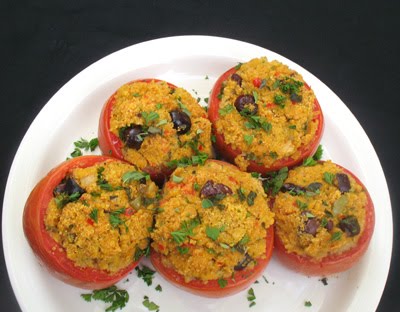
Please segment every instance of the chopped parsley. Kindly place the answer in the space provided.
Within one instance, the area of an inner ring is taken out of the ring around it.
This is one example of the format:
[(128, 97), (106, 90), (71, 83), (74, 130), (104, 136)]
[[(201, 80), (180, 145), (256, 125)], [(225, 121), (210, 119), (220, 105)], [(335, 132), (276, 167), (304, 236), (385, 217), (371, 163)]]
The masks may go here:
[(214, 206), (214, 204), (211, 200), (206, 198), (207, 199), (203, 199), (202, 202), (202, 208), (206, 208), (204, 209), (210, 208)]
[(307, 207), (308, 209), (308, 207), (307, 203), (305, 203), (297, 199), (296, 202), (296, 204), (300, 210), (305, 210)]
[(288, 175), (288, 169), (287, 167), (283, 167), (278, 171), (277, 172), (269, 173), (265, 179), (264, 178), (263, 185), (264, 189), (267, 193), (271, 191), (272, 195), (276, 195), (278, 193), (282, 186)]
[(230, 104), (226, 105), (225, 107), (221, 108), (218, 110), (219, 114), (219, 115), (224, 116), (230, 113), (234, 110), (234, 106)]
[(278, 105), (282, 108), (286, 107), (285, 106), (286, 97), (283, 95), (275, 94), (274, 99), (274, 103)]
[(255, 205), (254, 204), (254, 201), (257, 196), (257, 193), (256, 193), (252, 191), (251, 190), (247, 196), (246, 200), (248, 205), (251, 206)]
[(206, 235), (214, 241), (216, 241), (220, 233), (224, 231), (225, 227), (226, 226), (223, 226), (219, 228), (215, 227), (211, 227), (207, 226), (206, 229)]
[(218, 280), (218, 284), (220, 288), (225, 288), (227, 285), (228, 284), (227, 280), (221, 278), (219, 279)]
[(160, 284), (158, 284), (155, 288), (156, 291), (162, 292), (162, 288)]
[(255, 300), (256, 298), (253, 288), (250, 288), (248, 291), (247, 296), (247, 300), (250, 302), (249, 307), (251, 307), (255, 305), (256, 304)]
[(142, 256), (146, 256), (147, 257), (150, 253), (150, 245), (148, 245), (145, 249), (141, 249), (137, 247), (135, 251), (134, 257), (134, 261), (138, 261)]
[(138, 278), (142, 278), (145, 283), (149, 286), (153, 285), (152, 284), (153, 278), (156, 272), (157, 271), (154, 271), (148, 267), (144, 265), (143, 264), (141, 268), (140, 269), (138, 265), (135, 269), (137, 273)]
[(341, 239), (342, 235), (342, 232), (336, 231), (338, 232), (334, 232), (332, 235), (330, 240), (332, 241), (336, 241)]
[(60, 209), (64, 207), (67, 203), (76, 201), (80, 198), (81, 194), (80, 192), (75, 192), (70, 195), (69, 195), (66, 193), (61, 193), (57, 195), (54, 199), (55, 199), (56, 206)]
[(235, 67), (235, 70), (239, 70), (241, 67), (243, 63), (239, 62)]
[(90, 212), (89, 217), (96, 223), (98, 223), (98, 210), (99, 209), (95, 208)]
[(317, 164), (317, 161), (312, 158), (314, 157), (309, 157), (305, 159), (304, 160), (302, 165), (305, 166), (313, 166)]
[(311, 307), (312, 305), (313, 304), (309, 301), (305, 301), (304, 304), (305, 307)]
[(319, 145), (317, 149), (317, 150), (313, 156), (313, 159), (319, 161), (317, 160), (321, 160), (322, 159), (323, 151), (322, 145)]
[(333, 183), (333, 179), (334, 181), (335, 175), (332, 173), (328, 172), (324, 172), (323, 177), (324, 181), (328, 182), (327, 183), (332, 185)]
[(85, 294), (81, 294), (81, 297), (86, 301), (90, 303), (92, 299), (102, 301), (106, 303), (111, 303), (111, 305), (107, 307), (105, 311), (110, 312), (116, 311), (117, 309), (121, 309), (126, 306), (126, 304), (129, 300), (129, 293), (125, 290), (119, 289), (115, 286), (111, 286), (104, 289), (99, 290), (95, 290), (91, 293)]
[(177, 248), (178, 252), (182, 255), (187, 254), (189, 252), (189, 248), (185, 246), (184, 247), (180, 246), (177, 246)]
[(179, 230), (171, 232), (171, 235), (177, 244), (181, 244), (185, 241), (188, 236), (194, 236), (193, 229), (196, 227), (200, 224), (200, 220), (197, 218), (195, 218), (188, 221), (184, 221), (181, 223), (181, 227)]
[(79, 140), (74, 142), (74, 146), (82, 150), (82, 149), (86, 151), (94, 151), (98, 145), (98, 143), (99, 143), (97, 138), (94, 138), (88, 141), (88, 140), (82, 138)]
[(144, 296), (144, 301), (141, 303), (150, 311), (156, 311), (158, 312), (159, 310), (159, 306), (155, 303), (151, 301), (149, 301), (149, 297), (148, 296)]
[(150, 112), (141, 112), (141, 116), (144, 118), (145, 124), (145, 125), (149, 125), (151, 121), (153, 121), (160, 118), (159, 114), (156, 112), (152, 111)]
[(244, 137), (244, 141), (249, 145), (251, 145), (253, 141), (254, 137), (253, 135), (249, 135), (245, 134)]
[(132, 181), (139, 181), (142, 179), (148, 180), (150, 179), (150, 175), (148, 173), (137, 171), (130, 171), (123, 174), (122, 179), (123, 183), (128, 183)]
[[(115, 210), (110, 212), (109, 215), (109, 221), (112, 227), (115, 228), (119, 226), (120, 225), (125, 224), (125, 223), (125, 221), (120, 218), (120, 215), (124, 213), (125, 212), (125, 208), (120, 208), (122, 209)], [(125, 225), (126, 229), (127, 230), (128, 230), (127, 226)]]

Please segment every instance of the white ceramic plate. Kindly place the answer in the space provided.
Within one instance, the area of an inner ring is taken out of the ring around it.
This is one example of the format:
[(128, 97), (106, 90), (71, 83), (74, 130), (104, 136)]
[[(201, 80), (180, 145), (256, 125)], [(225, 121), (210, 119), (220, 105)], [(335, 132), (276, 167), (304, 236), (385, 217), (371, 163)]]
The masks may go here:
[[(85, 291), (65, 284), (51, 277), (37, 262), (24, 236), (22, 228), (22, 215), (25, 201), (35, 184), (53, 167), (66, 158), (73, 149), (73, 142), (81, 137), (88, 138), (96, 137), (98, 120), (101, 108), (106, 99), (122, 84), (134, 79), (152, 77), (166, 80), (184, 88), (203, 99), (208, 96), (211, 88), (217, 77), (230, 67), (255, 57), (263, 56), (281, 61), (301, 73), (314, 90), (324, 112), (326, 125), (322, 141), (325, 151), (325, 158), (329, 158), (354, 172), (364, 183), (369, 190), (375, 205), (376, 213), (376, 229), (369, 248), (363, 260), (349, 271), (329, 278), (327, 287), (317, 278), (309, 278), (295, 273), (285, 268), (274, 257), (264, 273), (268, 283), (260, 277), (259, 283), (252, 286), (256, 296), (256, 305), (249, 311), (375, 311), (383, 291), (389, 269), (392, 245), (392, 221), (391, 206), (386, 181), (378, 158), (367, 136), (356, 119), (341, 100), (323, 83), (303, 68), (278, 54), (254, 45), (229, 39), (203, 36), (184, 36), (165, 38), (146, 42), (123, 49), (100, 60), (79, 73), (57, 92), (44, 107), (33, 122), (21, 143), (10, 171), (4, 198), (3, 215), (3, 241), (5, 258), (12, 285), (19, 303), (23, 311), (104, 311), (106, 305), (101, 302), (86, 303), (79, 295)], [(132, 272), (128, 282), (120, 282), (119, 286), (129, 291), (130, 299), (125, 311), (148, 311), (142, 304), (144, 294), (159, 305), (162, 311), (248, 311), (247, 291), (222, 299), (207, 299), (186, 293), (168, 284), (163, 278), (156, 274), (153, 285), (149, 287)], [(158, 283), (164, 288), (161, 293), (154, 290)], [(305, 307), (305, 301), (311, 301), (312, 307)]]

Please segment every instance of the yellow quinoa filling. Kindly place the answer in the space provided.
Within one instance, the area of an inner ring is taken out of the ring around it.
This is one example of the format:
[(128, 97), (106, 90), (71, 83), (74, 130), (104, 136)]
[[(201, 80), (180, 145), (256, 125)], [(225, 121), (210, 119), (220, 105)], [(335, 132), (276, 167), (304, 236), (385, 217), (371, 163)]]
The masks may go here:
[[(355, 246), (364, 230), (365, 226), (367, 196), (364, 189), (356, 182), (352, 176), (347, 174), (339, 167), (329, 161), (325, 161), (314, 166), (306, 167), (300, 167), (290, 170), (283, 188), (286, 192), (280, 192), (276, 197), (273, 210), (275, 212), (276, 230), (287, 251), (313, 258), (317, 261), (329, 255), (341, 253)], [(338, 173), (343, 179), (343, 173), (348, 177), (349, 185), (343, 189), (339, 180)], [(302, 188), (291, 188), (288, 183)]]
[[(253, 269), (256, 259), (265, 258), (267, 229), (274, 221), (274, 215), (270, 210), (260, 181), (249, 174), (241, 171), (229, 165), (222, 165), (218, 162), (208, 161), (204, 166), (181, 168), (177, 168), (164, 188), (162, 199), (160, 203), (160, 211), (156, 216), (155, 228), (152, 234), (153, 241), (152, 246), (155, 250), (163, 255), (162, 260), (165, 267), (171, 267), (183, 276), (187, 282), (193, 279), (205, 281), (232, 277), (235, 271), (235, 266), (241, 263), (244, 269)], [(229, 189), (230, 192), (213, 196), (206, 196), (207, 185), (212, 189)], [(244, 266), (243, 262), (247, 256), (251, 261)]]
[[(277, 61), (269, 62), (266, 57), (253, 59), (246, 63), (242, 64), (234, 75), (238, 75), (240, 78), (230, 76), (223, 84), (220, 94), (219, 115), (216, 125), (217, 132), (223, 134), (225, 143), (230, 145), (235, 149), (241, 150), (243, 154), (236, 157), (235, 162), (242, 170), (246, 170), (250, 159), (261, 165), (268, 166), (281, 159), (288, 158), (298, 159), (300, 157), (299, 148), (308, 144), (314, 139), (318, 126), (314, 105), (316, 98), (312, 90), (306, 86), (302, 76), (295, 71)], [(244, 110), (240, 112), (235, 104), (238, 97), (243, 95), (252, 96), (257, 107), (257, 112), (253, 115), (255, 105), (251, 103), (244, 105)]]
[[(140, 125), (142, 129), (140, 136), (142, 141), (139, 149), (130, 147), (125, 144), (122, 150), (123, 155), (126, 160), (142, 169), (148, 166), (155, 166), (164, 165), (169, 162), (201, 154), (211, 156), (211, 126), (205, 111), (187, 91), (181, 88), (173, 88), (163, 81), (153, 81), (149, 82), (135, 82), (126, 84), (117, 90), (110, 120), (110, 131), (120, 138), (123, 129), (133, 125)], [(191, 127), (188, 132), (180, 134), (174, 124), (170, 112), (177, 109), (190, 117)]]
[(64, 248), (67, 256), (71, 260), (79, 267), (86, 267), (104, 270), (110, 273), (116, 272), (134, 262), (148, 246), (150, 238), (149, 230), (153, 223), (153, 214), (156, 203), (158, 188), (151, 180), (144, 178), (138, 180), (128, 175), (137, 172), (142, 177), (135, 167), (118, 161), (107, 161), (85, 168), (75, 168), (69, 173), (68, 178), (72, 178), (84, 191), (79, 198), (67, 199), (71, 197), (64, 194), (57, 194), (49, 203), (44, 220), (46, 229), (54, 240)]

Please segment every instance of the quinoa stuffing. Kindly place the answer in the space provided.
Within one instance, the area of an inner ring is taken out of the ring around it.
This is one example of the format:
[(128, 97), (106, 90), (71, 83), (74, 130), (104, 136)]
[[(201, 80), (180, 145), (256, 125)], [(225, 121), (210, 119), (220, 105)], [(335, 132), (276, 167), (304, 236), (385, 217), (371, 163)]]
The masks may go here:
[(238, 66), (237, 70), (223, 82), (218, 97), (219, 101), (218, 118), (214, 124), (216, 132), (222, 134), (225, 144), (231, 145), (232, 149), (242, 151), (234, 160), (235, 164), (245, 171), (249, 165), (249, 161), (253, 161), (259, 165), (269, 167), (283, 159), (301, 159), (301, 149), (311, 144), (320, 133), (322, 126), (321, 112), (314, 93), (305, 82), (300, 74), (277, 61), (268, 61), (266, 57), (260, 57)]
[(312, 258), (316, 261), (333, 254), (339, 254), (356, 246), (359, 239), (365, 228), (366, 218), (365, 206), (367, 205), (367, 197), (366, 192), (363, 188), (351, 175), (346, 173), (342, 168), (329, 161), (324, 161), (312, 166), (301, 166), (289, 171), (288, 176), (275, 200), (273, 210), (275, 212), (276, 232), (288, 252)]
[[(206, 161), (204, 166), (191, 166), (184, 168), (177, 168), (169, 181), (165, 185), (160, 203), (161, 210), (156, 216), (156, 221), (152, 237), (153, 241), (152, 246), (154, 250), (162, 255), (162, 262), (164, 266), (171, 268), (183, 276), (186, 282), (196, 279), (206, 282), (210, 280), (224, 281), (225, 278), (232, 278), (236, 270), (245, 270), (253, 268), (258, 259), (265, 259), (267, 229), (274, 223), (273, 214), (268, 207), (267, 196), (264, 192), (260, 181), (254, 178), (248, 173), (242, 172), (232, 165), (217, 161)], [(175, 181), (173, 177), (181, 178)]]
[(202, 162), (212, 155), (211, 144), (211, 125), (204, 110), (186, 90), (172, 86), (164, 81), (157, 81), (135, 81), (124, 85), (115, 92), (110, 122), (110, 131), (116, 136), (120, 138), (123, 143), (122, 151), (124, 159), (136, 165), (140, 168), (165, 166), (174, 167), (180, 162)]
[(158, 187), (149, 179), (147, 174), (137, 171), (136, 167), (119, 161), (110, 160), (84, 168), (73, 168), (65, 178), (53, 191), (54, 196), (49, 203), (44, 220), (46, 229), (52, 238), (65, 250), (67, 258), (71, 260), (79, 267), (99, 269), (106, 271), (112, 274), (126, 267), (135, 261), (141, 256), (148, 246), (150, 239), (149, 229), (153, 223), (153, 213), (157, 203)]

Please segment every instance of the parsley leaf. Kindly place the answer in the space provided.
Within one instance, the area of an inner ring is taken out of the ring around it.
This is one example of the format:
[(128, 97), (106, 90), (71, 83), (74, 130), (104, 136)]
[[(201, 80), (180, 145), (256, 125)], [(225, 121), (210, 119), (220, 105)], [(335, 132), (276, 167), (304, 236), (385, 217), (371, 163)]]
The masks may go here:
[(323, 150), (322, 145), (319, 145), (317, 149), (317, 150), (313, 156), (313, 159), (319, 161), (317, 160), (321, 160), (323, 154)]
[(188, 236), (194, 236), (193, 229), (196, 227), (200, 224), (200, 220), (197, 218), (195, 218), (188, 221), (184, 220), (181, 224), (181, 228), (179, 230), (171, 232), (171, 235), (177, 244), (181, 244), (185, 241)]
[(137, 171), (130, 171), (123, 174), (122, 179), (123, 183), (128, 183), (131, 181), (138, 181), (142, 179), (150, 180), (150, 176), (148, 173)]
[(218, 111), (219, 115), (224, 116), (230, 113), (234, 110), (234, 106), (230, 104), (229, 104), (224, 107), (219, 109)]
[(89, 217), (96, 223), (98, 223), (98, 210), (99, 209), (95, 208), (90, 212)]
[(218, 280), (218, 284), (220, 288), (222, 288), (226, 287), (228, 283), (227, 280), (221, 278), (219, 279)]
[(144, 265), (143, 264), (141, 268), (140, 269), (138, 265), (135, 269), (139, 278), (142, 278), (145, 283), (149, 286), (153, 285), (152, 284), (153, 278), (156, 272)]
[(206, 229), (206, 235), (210, 238), (215, 241), (218, 238), (219, 234), (223, 231), (225, 227), (223, 226), (219, 228), (215, 227), (211, 227), (207, 226)]
[(332, 173), (328, 172), (324, 172), (323, 177), (324, 181), (328, 182), (327, 183), (332, 185), (333, 183), (333, 179), (334, 181), (335, 175)]
[(144, 301), (141, 303), (150, 311), (159, 311), (159, 306), (155, 303), (151, 301), (148, 300), (150, 299), (146, 296), (144, 296)]
[(115, 286), (111, 286), (104, 289), (97, 290), (93, 290), (93, 292), (88, 294), (81, 294), (81, 297), (86, 301), (90, 303), (92, 299), (102, 301), (107, 303), (111, 303), (111, 305), (107, 307), (105, 311), (107, 312), (111, 311), (112, 312), (118, 310), (116, 309), (121, 309), (126, 306), (126, 304), (129, 300), (129, 293), (125, 290), (119, 289)]

